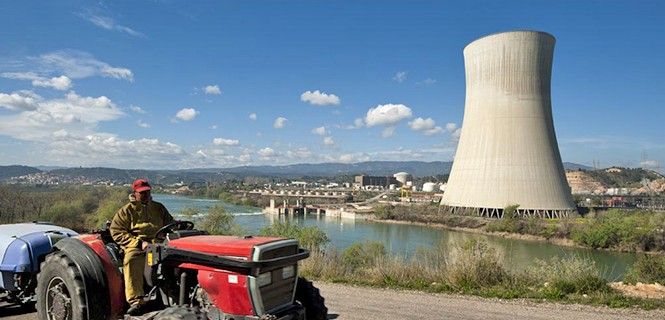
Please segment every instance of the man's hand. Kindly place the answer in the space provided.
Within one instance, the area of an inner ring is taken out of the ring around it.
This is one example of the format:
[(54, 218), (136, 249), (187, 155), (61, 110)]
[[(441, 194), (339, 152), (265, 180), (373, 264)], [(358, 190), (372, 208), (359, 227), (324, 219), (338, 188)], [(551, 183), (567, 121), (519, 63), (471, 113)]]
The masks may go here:
[(145, 251), (149, 244), (149, 242), (143, 241), (142, 242), (141, 246), (142, 250), (144, 250)]

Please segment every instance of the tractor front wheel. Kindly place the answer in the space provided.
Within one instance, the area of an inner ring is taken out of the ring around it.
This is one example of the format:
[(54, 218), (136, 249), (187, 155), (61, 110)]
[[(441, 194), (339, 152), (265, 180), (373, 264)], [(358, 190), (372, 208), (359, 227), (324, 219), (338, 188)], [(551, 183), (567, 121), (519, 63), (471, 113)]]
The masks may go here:
[(52, 320), (85, 320), (87, 317), (87, 305), (82, 278), (76, 265), (62, 252), (57, 252), (47, 256), (46, 261), (42, 264), (41, 271), (38, 276), (37, 295), (37, 310), (39, 319)]
[(193, 320), (206, 319), (206, 316), (199, 309), (195, 308), (187, 307), (177, 306), (175, 307), (170, 307), (156, 314), (154, 319), (165, 320)]
[(327, 319), (328, 310), (325, 304), (325, 300), (321, 295), (319, 289), (314, 286), (312, 282), (305, 279), (306, 278), (299, 277), (297, 282), (295, 298), (305, 309), (305, 319), (310, 320), (323, 320)]

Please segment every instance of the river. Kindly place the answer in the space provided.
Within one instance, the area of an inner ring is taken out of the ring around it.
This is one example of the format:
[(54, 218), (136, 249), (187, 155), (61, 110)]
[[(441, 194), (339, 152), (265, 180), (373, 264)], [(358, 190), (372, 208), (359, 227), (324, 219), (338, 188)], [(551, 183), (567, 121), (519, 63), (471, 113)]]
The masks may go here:
[[(391, 254), (407, 256), (419, 248), (430, 248), (441, 244), (454, 245), (470, 239), (482, 239), (486, 241), (502, 255), (506, 266), (514, 270), (520, 270), (532, 266), (536, 259), (546, 260), (554, 256), (567, 257), (572, 255), (592, 259), (600, 269), (605, 279), (614, 281), (621, 279), (628, 268), (636, 259), (636, 253), (626, 253), (559, 246), (543, 242), (509, 239), (495, 236), (463, 232), (419, 225), (387, 223), (309, 215), (305, 217), (294, 217), (294, 222), (306, 226), (318, 226), (330, 237), (330, 245), (342, 250), (355, 242), (370, 241), (380, 241)], [(230, 204), (220, 200), (191, 198), (182, 196), (165, 194), (154, 194), (154, 199), (164, 204), (175, 216), (184, 208), (196, 207), (204, 211), (215, 205), (221, 205), (229, 212), (235, 216), (235, 221), (249, 234), (255, 234), (263, 227), (274, 222), (274, 216), (262, 214), (259, 208), (247, 207)]]

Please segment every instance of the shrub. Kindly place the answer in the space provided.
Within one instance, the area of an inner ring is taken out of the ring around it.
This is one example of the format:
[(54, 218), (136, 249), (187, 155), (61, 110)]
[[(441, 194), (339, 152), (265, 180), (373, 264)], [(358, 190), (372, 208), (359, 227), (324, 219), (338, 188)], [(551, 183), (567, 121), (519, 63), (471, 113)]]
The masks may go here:
[(625, 277), (625, 281), (629, 283), (643, 282), (644, 283), (656, 283), (665, 284), (665, 257), (652, 255), (640, 255), (628, 271)]
[(344, 264), (350, 268), (355, 269), (360, 267), (373, 266), (379, 261), (385, 258), (386, 254), (386, 250), (382, 243), (374, 241), (371, 242), (355, 243), (344, 250), (341, 257)]
[(227, 213), (221, 205), (216, 205), (209, 208), (207, 214), (200, 223), (201, 229), (205, 230), (214, 235), (241, 235), (244, 231), (236, 224), (235, 224), (233, 215)]
[(486, 241), (469, 240), (456, 249), (456, 255), (453, 257), (452, 262), (448, 267), (448, 272), (447, 276), (450, 284), (461, 289), (474, 289), (496, 285), (507, 279), (508, 274), (502, 265), (498, 256), (493, 248), (489, 247)]
[(329, 242), (329, 239), (323, 230), (315, 226), (304, 227), (288, 222), (277, 222), (269, 226), (262, 228), (259, 233), (266, 236), (276, 236), (289, 238), (293, 238), (299, 241), (300, 245), (314, 251), (319, 249)]
[(526, 271), (526, 277), (532, 281), (534, 285), (541, 287), (542, 292), (546, 297), (554, 299), (560, 299), (570, 294), (588, 294), (594, 292), (605, 292), (610, 290), (606, 282), (602, 277), (593, 260), (574, 256), (570, 256), (563, 258), (555, 257), (548, 260), (536, 260), (536, 264), (534, 268)]

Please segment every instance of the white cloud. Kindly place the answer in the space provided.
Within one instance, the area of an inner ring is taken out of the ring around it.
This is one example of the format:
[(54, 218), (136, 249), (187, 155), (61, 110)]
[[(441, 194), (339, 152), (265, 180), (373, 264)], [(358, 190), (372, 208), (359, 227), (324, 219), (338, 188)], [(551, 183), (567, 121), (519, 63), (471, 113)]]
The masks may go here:
[[(66, 94), (64, 98), (46, 100), (31, 92), (22, 92), (9, 95), (0, 93), (0, 100), (7, 100), (11, 103), (11, 110), (17, 110), (22, 112), (0, 117), (0, 133), (22, 140), (41, 141), (57, 130), (64, 129), (72, 133), (91, 133), (99, 122), (116, 120), (125, 114), (108, 98), (104, 96), (96, 97), (83, 97), (72, 91)], [(8, 103), (0, 104), (6, 106)]]
[(398, 71), (393, 78), (393, 80), (397, 81), (397, 82), (401, 83), (407, 79), (407, 72), (405, 71)]
[(447, 123), (445, 128), (447, 132), (451, 133), (455, 131), (456, 131), (457, 127), (458, 126), (454, 123)]
[(190, 121), (194, 119), (199, 113), (199, 111), (198, 111), (193, 108), (183, 108), (177, 112), (176, 117), (177, 118), (183, 121)]
[(41, 98), (31, 92), (15, 92), (10, 94), (0, 93), (0, 107), (4, 107), (10, 110), (32, 110), (36, 109)]
[(253, 121), (257, 120), (257, 114), (255, 113), (250, 113), (249, 115), (249, 119)]
[(294, 159), (299, 162), (302, 162), (309, 159), (313, 156), (313, 154), (308, 148), (302, 147), (294, 150), (290, 150), (286, 151), (286, 156), (289, 158)]
[(150, 125), (149, 124), (144, 122), (140, 120), (137, 123), (138, 126), (142, 128), (150, 128)]
[(11, 79), (22, 80), (31, 80), (33, 86), (40, 87), (48, 87), (53, 88), (57, 90), (66, 90), (71, 88), (72, 84), (71, 79), (64, 75), (57, 77), (48, 78), (40, 76), (33, 72), (8, 72), (1, 74), (2, 77)]
[(130, 105), (130, 110), (133, 112), (140, 114), (144, 114), (147, 112), (141, 108), (141, 107), (133, 105)]
[(271, 148), (268, 147), (260, 149), (257, 153), (260, 156), (264, 158), (268, 158), (271, 157), (275, 155), (275, 151)]
[(329, 137), (324, 137), (323, 141), (324, 145), (329, 146), (331, 146), (335, 144), (335, 143), (332, 137), (328, 136)]
[(218, 126), (216, 125), (211, 125), (209, 128), (213, 130), (219, 129), (218, 128)]
[(364, 125), (364, 119), (362, 118), (357, 118), (353, 121), (355, 122), (351, 125), (339, 125), (336, 127), (349, 130), (358, 129), (363, 127)]
[(339, 161), (345, 163), (349, 163), (353, 162), (354, 158), (352, 154), (343, 154), (339, 156)]
[(427, 86), (432, 85), (434, 85), (437, 81), (436, 79), (428, 78), (418, 83), (419, 84)]
[(235, 139), (215, 138), (213, 140), (213, 144), (217, 145), (228, 146), (235, 146), (239, 145), (239, 140)]
[(133, 72), (129, 69), (121, 67), (114, 67), (104, 62), (97, 60), (90, 54), (86, 52), (74, 50), (61, 50), (41, 55), (37, 58), (29, 58), (39, 64), (40, 71), (47, 73), (52, 73), (56, 72), (65, 75), (69, 78), (76, 79), (94, 76), (100, 76), (133, 81)]
[(435, 121), (431, 118), (424, 119), (420, 117), (419, 117), (408, 123), (410, 124), (409, 125), (413, 131), (418, 131), (431, 129), (435, 127)]
[(314, 134), (320, 135), (322, 136), (327, 134), (327, 130), (326, 130), (325, 126), (321, 126), (313, 129), (310, 131)]
[(309, 104), (322, 106), (327, 105), (340, 105), (340, 98), (333, 94), (326, 94), (325, 92), (321, 92), (318, 90), (312, 91), (307, 91), (301, 94), (300, 101), (311, 103)]
[(435, 121), (430, 118), (424, 119), (419, 117), (408, 123), (410, 127), (413, 131), (420, 131), (424, 134), (429, 136), (430, 135), (439, 134), (445, 130), (441, 127), (436, 125)]
[(408, 118), (412, 117), (412, 112), (410, 108), (402, 104), (386, 104), (384, 105), (378, 105), (377, 107), (369, 109), (365, 118), (365, 124), (369, 127), (380, 125), (392, 126), (401, 121)]
[(103, 16), (95, 15), (91, 13), (82, 13), (78, 15), (84, 19), (92, 23), (96, 26), (108, 30), (122, 32), (137, 37), (146, 37), (143, 33), (137, 31), (129, 27), (115, 23), (114, 19), (107, 17)]
[(381, 135), (382, 138), (388, 138), (393, 136), (395, 132), (395, 127), (393, 126), (388, 126), (390, 127), (386, 127), (382, 130)]
[(218, 85), (209, 85), (204, 88), (204, 90), (205, 94), (220, 95), (221, 93), (221, 91)]
[(274, 128), (279, 129), (283, 128), (288, 120), (289, 119), (287, 119), (283, 117), (279, 117), (275, 119), (273, 126)]

